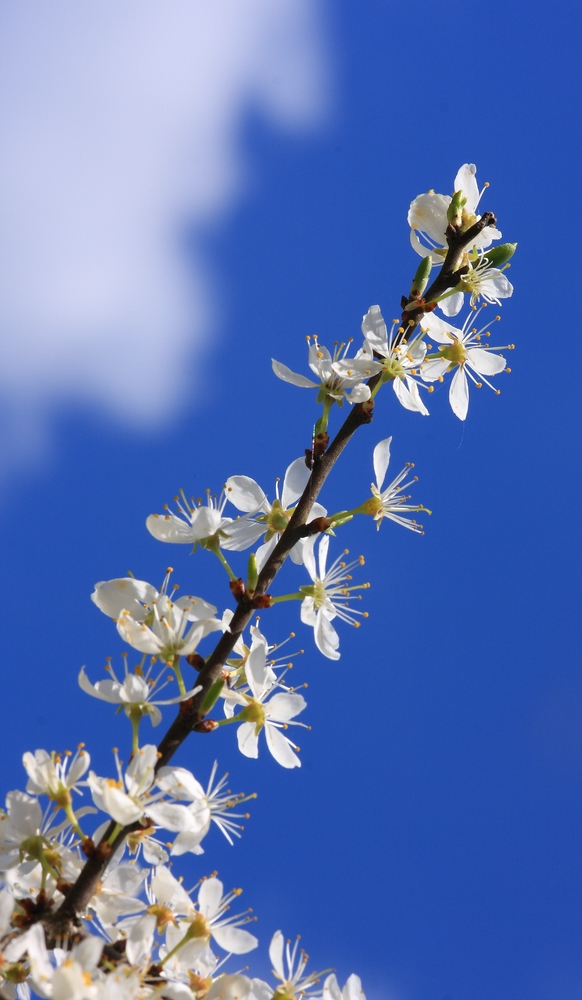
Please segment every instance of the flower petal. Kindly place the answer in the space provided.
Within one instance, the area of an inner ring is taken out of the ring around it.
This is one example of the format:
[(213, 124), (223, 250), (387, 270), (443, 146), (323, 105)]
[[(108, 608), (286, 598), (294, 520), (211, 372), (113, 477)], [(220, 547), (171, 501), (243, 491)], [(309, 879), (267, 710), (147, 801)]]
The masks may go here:
[(428, 334), (430, 338), (441, 344), (451, 345), (455, 338), (461, 342), (463, 338), (462, 331), (454, 327), (448, 322), (439, 317), (435, 312), (424, 314), (421, 323), (421, 328), (423, 332)]
[(405, 377), (404, 381), (397, 377), (392, 383), (395, 394), (401, 404), (407, 409), (411, 411), (419, 412), (423, 415), (429, 415), (429, 411), (424, 404), (420, 395), (416, 382), (411, 377)]
[(459, 313), (463, 306), (464, 300), (464, 296), (463, 292), (456, 292), (441, 301), (438, 304), (443, 313), (447, 316), (455, 316)]
[(506, 360), (501, 356), (481, 348), (472, 348), (466, 351), (466, 360), (470, 367), (475, 370), (478, 374), (486, 375), (494, 375), (503, 371), (506, 365)]
[(236, 475), (228, 478), (225, 485), (225, 491), (230, 502), (241, 511), (251, 513), (261, 511), (269, 513), (270, 508), (266, 496), (264, 492), (254, 479), (243, 475)]
[(307, 378), (290, 370), (288, 367), (272, 359), (272, 367), (275, 374), (282, 380), (300, 387), (318, 388), (318, 384)]
[(303, 696), (296, 693), (281, 692), (274, 694), (265, 705), (265, 711), (267, 719), (271, 719), (277, 722), (287, 722), (303, 711), (307, 704)]
[(91, 597), (92, 601), (109, 617), (118, 618), (122, 610), (128, 610), (136, 620), (141, 621), (147, 613), (142, 604), (150, 605), (156, 597), (157, 592), (154, 587), (146, 582), (127, 577), (97, 583)]
[(286, 509), (300, 497), (306, 486), (311, 474), (311, 470), (306, 466), (304, 457), (300, 457), (291, 463), (287, 469), (285, 474), (281, 498), (281, 502), (284, 509)]
[(467, 377), (461, 365), (457, 370), (451, 382), (449, 393), (449, 400), (453, 411), (460, 420), (465, 420), (468, 412), (469, 397)]
[(168, 543), (191, 544), (194, 542), (192, 527), (180, 518), (172, 514), (161, 515), (153, 514), (146, 519), (146, 527), (153, 537), (160, 541)]
[(224, 889), (223, 884), (217, 877), (211, 877), (204, 880), (201, 885), (198, 896), (199, 910), (206, 919), (212, 919), (219, 909)]
[(390, 447), (392, 439), (391, 436), (378, 443), (374, 449), (373, 456), (373, 462), (376, 481), (376, 485), (381, 491), (390, 459)]
[(317, 647), (323, 655), (332, 660), (337, 660), (341, 657), (338, 651), (339, 643), (339, 636), (324, 612), (320, 609), (317, 614), (317, 619), (314, 631), (314, 638)]
[(387, 350), (387, 328), (380, 309), (379, 305), (372, 305), (363, 318), (361, 326), (362, 333), (372, 348), (385, 357)]
[(301, 766), (301, 762), (290, 745), (290, 741), (282, 734), (280, 730), (274, 726), (267, 723), (265, 727), (265, 735), (268, 748), (276, 761), (282, 766), (288, 769)]
[(464, 209), (467, 214), (474, 215), (479, 201), (479, 191), (476, 179), (476, 168), (475, 164), (464, 163), (457, 173), (454, 182), (454, 192), (461, 191), (467, 200)]
[(238, 954), (246, 954), (258, 946), (258, 939), (247, 931), (230, 925), (213, 928), (212, 933), (214, 938), (219, 946), (229, 953)]
[(258, 758), (258, 737), (255, 733), (255, 725), (252, 723), (243, 723), (238, 726), (237, 735), (237, 739), (240, 752), (244, 755), (251, 758)]
[[(408, 214), (408, 223), (412, 229), (427, 234), (431, 240), (441, 246), (445, 246), (445, 231), (448, 225), (447, 210), (451, 201), (450, 197), (432, 192), (419, 195), (412, 201)], [(422, 251), (422, 256), (426, 255), (426, 251)]]

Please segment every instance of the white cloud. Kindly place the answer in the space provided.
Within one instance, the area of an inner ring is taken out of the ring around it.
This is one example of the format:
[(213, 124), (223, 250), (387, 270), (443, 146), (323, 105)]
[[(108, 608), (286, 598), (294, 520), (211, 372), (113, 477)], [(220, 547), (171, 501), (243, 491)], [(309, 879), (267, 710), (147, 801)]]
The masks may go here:
[(278, 127), (299, 131), (319, 121), (326, 104), (326, 77), (317, 0), (62, 0), (50, 3), (0, 0), (0, 111), (4, 151), (0, 191), (0, 327), (2, 342), (0, 371), (1, 419), (7, 444), (1, 457), (9, 466), (43, 453), (52, 411), (68, 401), (81, 401), (142, 429), (174, 416), (185, 377), (191, 378), (190, 360), (220, 319), (210, 305), (218, 290), (201, 251), (184, 253), (182, 236), (225, 215), (248, 186), (248, 169), (241, 149), (241, 132), (248, 109), (258, 109)]

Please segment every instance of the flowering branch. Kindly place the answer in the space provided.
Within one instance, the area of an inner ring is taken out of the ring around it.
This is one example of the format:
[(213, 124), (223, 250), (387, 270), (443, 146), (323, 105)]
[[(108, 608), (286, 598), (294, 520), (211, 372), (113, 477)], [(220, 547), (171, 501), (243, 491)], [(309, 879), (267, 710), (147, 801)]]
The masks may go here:
[[(217, 618), (217, 608), (200, 597), (170, 593), (170, 568), (160, 589), (130, 576), (97, 583), (91, 599), (115, 623), (122, 640), (141, 653), (141, 661), (118, 677), (108, 659), (105, 679), (92, 682), (83, 666), (78, 679), (84, 693), (116, 707), (131, 724), (131, 751), (126, 769), (115, 752), (116, 780), (95, 774), (83, 743), (75, 754), (24, 753), (27, 791), (9, 791), (0, 825), (0, 871), (6, 872), (4, 889), (0, 889), (0, 1000), (27, 1000), (30, 984), (41, 997), (80, 1000), (270, 1000), (365, 1000), (358, 977), (352, 974), (341, 991), (334, 974), (305, 973), (307, 958), (275, 931), (268, 949), (277, 985), (220, 970), (231, 954), (244, 955), (259, 944), (247, 928), (251, 911), (230, 915), (231, 905), (242, 890), (226, 893), (215, 873), (200, 880), (197, 902), (170, 870), (169, 855), (202, 854), (201, 843), (214, 823), (232, 845), (247, 814), (231, 811), (252, 797), (225, 791), (226, 776), (216, 780), (216, 761), (205, 789), (189, 771), (170, 762), (191, 732), (208, 733), (235, 725), (238, 748), (247, 759), (259, 756), (259, 736), (282, 768), (300, 767), (299, 748), (286, 733), (306, 706), (304, 697), (284, 679), (290, 664), (252, 622), (256, 610), (298, 600), (302, 624), (312, 627), (316, 647), (329, 660), (338, 660), (340, 640), (334, 621), (358, 626), (368, 613), (352, 606), (370, 584), (351, 581), (364, 557), (345, 562), (346, 549), (327, 566), (330, 538), (355, 517), (370, 516), (378, 530), (386, 519), (422, 536), (423, 528), (411, 514), (429, 511), (404, 492), (417, 482), (410, 462), (384, 487), (393, 438), (382, 439), (374, 446), (371, 494), (351, 508), (330, 514), (317, 500), (338, 459), (360, 426), (371, 423), (377, 394), (389, 382), (400, 405), (425, 417), (429, 411), (420, 395), (452, 374), (448, 399), (460, 420), (467, 418), (470, 382), (479, 387), (506, 368), (502, 348), (489, 345), (490, 330), (470, 326), (486, 303), (510, 296), (514, 290), (503, 274), (516, 245), (490, 246), (501, 237), (492, 213), (475, 214), (480, 199), (474, 165), (464, 164), (455, 178), (453, 195), (421, 194), (410, 205), (411, 244), (422, 257), (399, 321), (388, 331), (379, 307), (372, 306), (362, 321), (363, 345), (350, 357), (352, 340), (329, 351), (315, 336), (308, 339), (309, 378), (272, 359), (273, 372), (282, 381), (316, 392), (320, 410), (305, 457), (291, 462), (273, 501), (250, 476), (229, 476), (220, 499), (207, 491), (207, 502), (176, 496), (177, 513), (151, 514), (145, 525), (160, 542), (188, 545), (214, 554), (226, 572), (236, 605)], [(177, 715), (158, 744), (139, 744), (141, 723), (159, 725), (162, 707), (177, 704)], [(288, 557), (307, 572), (309, 580), (286, 593), (270, 593)], [(246, 579), (237, 576), (223, 550), (241, 552), (264, 539), (248, 560)], [(328, 428), (336, 408), (348, 404), (351, 409), (330, 444)], [(99, 812), (107, 817), (90, 838), (83, 829), (86, 815)], [(472, 310), (460, 329), (447, 322), (462, 309), (467, 292)], [(210, 654), (202, 657), (197, 648), (213, 631), (222, 633)], [(183, 659), (198, 673), (190, 691), (180, 669)], [(88, 787), (94, 805), (77, 808), (75, 796)], [(156, 838), (158, 828), (176, 834), (172, 843)], [(177, 694), (159, 699), (166, 685), (177, 684)], [(220, 721), (209, 716), (221, 702), (225, 717)], [(228, 502), (242, 513), (234, 519), (225, 511)], [(228, 954), (220, 962), (212, 949), (216, 944)], [(424, 340), (426, 334), (439, 345), (435, 354)], [(441, 270), (429, 286), (432, 266)]]

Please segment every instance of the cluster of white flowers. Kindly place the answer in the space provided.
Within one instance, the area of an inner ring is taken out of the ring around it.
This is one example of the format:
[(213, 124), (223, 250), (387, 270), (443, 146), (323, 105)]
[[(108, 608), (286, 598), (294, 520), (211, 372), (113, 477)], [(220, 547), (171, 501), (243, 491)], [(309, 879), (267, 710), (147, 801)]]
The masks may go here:
[[(84, 666), (77, 677), (83, 692), (116, 708), (132, 725), (126, 767), (115, 753), (114, 777), (96, 774), (83, 744), (75, 753), (25, 753), (26, 791), (9, 791), (0, 819), (0, 997), (27, 999), (32, 993), (55, 1000), (242, 1000), (365, 1000), (359, 978), (352, 974), (341, 991), (334, 972), (306, 974), (307, 957), (276, 931), (269, 948), (275, 984), (222, 968), (231, 956), (255, 950), (259, 940), (247, 929), (251, 912), (229, 913), (241, 890), (226, 893), (216, 873), (200, 876), (196, 900), (170, 868), (182, 854), (204, 855), (203, 843), (214, 823), (232, 846), (249, 814), (237, 810), (254, 795), (231, 794), (215, 762), (205, 788), (189, 769), (171, 765), (156, 745), (139, 741), (142, 720), (159, 727), (164, 706), (178, 706), (178, 717), (211, 733), (235, 725), (241, 755), (256, 759), (263, 739), (275, 762), (288, 770), (300, 766), (299, 748), (287, 734), (291, 726), (309, 728), (297, 719), (307, 706), (302, 694), (288, 683), (289, 657), (267, 640), (253, 613), (284, 601), (298, 601), (300, 622), (313, 629), (315, 646), (331, 662), (340, 659), (338, 623), (358, 626), (368, 613), (353, 606), (369, 583), (353, 581), (352, 572), (364, 563), (363, 556), (347, 561), (345, 547), (328, 563), (330, 539), (356, 516), (370, 516), (379, 528), (388, 519), (421, 536), (423, 528), (411, 514), (429, 511), (405, 492), (417, 481), (408, 462), (385, 487), (393, 437), (377, 442), (372, 458), (375, 480), (367, 497), (351, 509), (330, 514), (309, 492), (313, 465), (329, 446), (328, 426), (334, 408), (347, 401), (368, 423), (378, 391), (390, 381), (398, 402), (407, 410), (429, 415), (424, 398), (451, 374), (449, 393), (452, 410), (462, 421), (467, 417), (470, 380), (477, 388), (507, 367), (503, 356), (488, 341), (490, 324), (474, 325), (485, 307), (513, 294), (504, 272), (515, 245), (492, 245), (502, 234), (476, 213), (480, 198), (473, 165), (465, 164), (457, 174), (452, 196), (424, 193), (413, 200), (409, 213), (412, 246), (422, 257), (401, 319), (387, 328), (379, 306), (372, 306), (363, 318), (361, 346), (341, 342), (331, 352), (314, 336), (308, 338), (308, 362), (315, 381), (273, 360), (274, 374), (292, 385), (316, 389), (321, 412), (313, 427), (312, 450), (290, 463), (271, 500), (255, 479), (243, 474), (229, 475), (219, 497), (207, 493), (206, 502), (188, 500), (183, 490), (176, 498), (177, 510), (148, 516), (146, 526), (156, 540), (211, 551), (222, 563), (244, 619), (229, 607), (222, 610), (202, 597), (176, 595), (169, 568), (160, 588), (130, 576), (97, 583), (91, 597), (127, 645), (121, 677), (107, 658), (104, 677), (92, 682)], [(88, 859), (101, 867), (67, 935), (51, 933), (52, 921), (84, 875)], [(266, 593), (282, 545), (299, 576), (290, 593)], [(247, 549), (251, 549), (244, 579), (226, 561)], [(449, 324), (469, 295), (469, 314), (460, 327)], [(445, 265), (444, 278), (427, 288), (432, 266)], [(461, 248), (453, 271), (447, 252), (456, 239)], [(214, 653), (208, 643), (212, 634), (219, 640)], [(220, 705), (219, 719), (208, 715)]]

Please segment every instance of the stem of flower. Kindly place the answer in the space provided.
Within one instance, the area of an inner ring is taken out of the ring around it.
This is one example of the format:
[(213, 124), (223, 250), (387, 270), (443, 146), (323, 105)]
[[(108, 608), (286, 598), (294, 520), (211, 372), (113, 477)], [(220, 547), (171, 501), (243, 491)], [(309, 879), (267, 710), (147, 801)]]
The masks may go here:
[(331, 397), (326, 396), (323, 402), (323, 412), (321, 417), (317, 421), (314, 428), (313, 436), (316, 437), (317, 435), (327, 433), (329, 414), (334, 401)]
[(81, 839), (84, 840), (85, 836), (83, 832), (77, 819), (71, 804), (70, 803), (64, 807), (65, 814), (66, 814), (72, 827)]
[(139, 749), (139, 727), (141, 719), (141, 713), (139, 717), (136, 717), (134, 713), (130, 713), (130, 719), (132, 727), (132, 757)]
[(172, 667), (175, 673), (181, 695), (186, 695), (186, 687), (184, 682), (179, 664), (180, 657), (178, 654), (174, 656)]
[(122, 824), (116, 823), (111, 833), (107, 838), (107, 843), (112, 844), (118, 834), (122, 828)]
[(233, 581), (237, 580), (238, 578), (229, 565), (221, 550), (219, 542), (215, 534), (205, 541), (204, 546), (207, 550), (212, 552), (216, 555), (228, 574), (230, 580)]
[(305, 596), (304, 594), (297, 592), (289, 594), (277, 596), (271, 598), (271, 605), (277, 603), (293, 600), (303, 600)]

